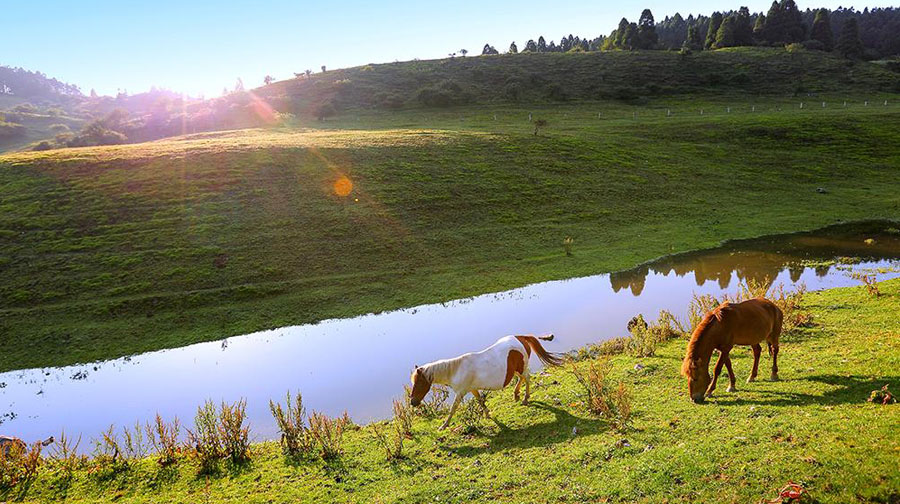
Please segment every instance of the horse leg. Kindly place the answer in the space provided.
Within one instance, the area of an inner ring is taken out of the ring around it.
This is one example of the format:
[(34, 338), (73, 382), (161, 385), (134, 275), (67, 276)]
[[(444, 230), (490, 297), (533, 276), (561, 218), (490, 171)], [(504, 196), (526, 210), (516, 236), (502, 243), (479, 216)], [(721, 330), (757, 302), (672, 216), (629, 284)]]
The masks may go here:
[(526, 406), (529, 402), (530, 394), (530, 376), (526, 367), (523, 377), (525, 382), (526, 390), (524, 399), (522, 404)]
[(522, 383), (522, 376), (518, 374), (517, 379), (517, 383), (514, 390), (514, 399), (517, 403), (520, 399), (520, 391)]
[(761, 354), (761, 345), (757, 343), (758, 344), (752, 345), (753, 356), (754, 360), (752, 370), (750, 375), (747, 380), (748, 383), (755, 381), (758, 373), (758, 366)]
[(447, 428), (457, 408), (461, 402), (463, 398), (468, 392), (463, 393), (457, 393), (454, 401), (451, 407), (449, 414), (444, 423), (440, 426), (439, 430), (443, 430)]
[(484, 396), (480, 394), (479, 390), (473, 390), (472, 393), (479, 402), (483, 408), (484, 414), (486, 418), (490, 418), (490, 416), (486, 403)]
[(774, 343), (770, 344), (771, 351), (773, 360), (771, 376), (771, 381), (778, 381), (779, 379), (778, 373), (777, 358), (779, 350), (779, 344), (777, 340)]
[(726, 392), (736, 392), (736, 378), (732, 368), (732, 363), (730, 357), (730, 352), (726, 352), (724, 355), (726, 359), (725, 361), (725, 365), (729, 374), (729, 378), (730, 384)]
[(706, 392), (706, 397), (711, 397), (714, 390), (715, 390), (717, 381), (725, 361), (725, 354), (723, 351), (719, 356), (715, 365), (713, 378)]

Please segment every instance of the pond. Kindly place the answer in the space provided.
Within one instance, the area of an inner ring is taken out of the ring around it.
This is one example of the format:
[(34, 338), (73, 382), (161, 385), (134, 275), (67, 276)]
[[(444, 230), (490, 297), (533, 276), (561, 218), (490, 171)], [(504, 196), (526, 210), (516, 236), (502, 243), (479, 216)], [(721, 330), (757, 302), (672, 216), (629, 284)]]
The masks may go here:
[[(390, 416), (391, 399), (401, 396), (413, 365), (484, 348), (503, 335), (553, 332), (557, 338), (546, 347), (558, 353), (626, 334), (626, 322), (640, 312), (650, 321), (663, 308), (684, 319), (692, 294), (734, 293), (741, 281), (769, 279), (791, 289), (802, 283), (810, 290), (861, 284), (849, 276), (851, 271), (876, 271), (879, 280), (900, 276), (900, 235), (894, 222), (871, 222), (834, 226), (819, 231), (730, 242), (718, 248), (670, 256), (627, 271), (530, 285), (522, 288), (445, 303), (259, 332), (227, 339), (85, 365), (14, 371), (0, 374), (0, 434), (14, 435), (30, 441), (65, 432), (71, 437), (82, 437), (81, 451), (90, 450), (91, 441), (112, 423), (118, 427), (152, 419), (157, 412), (167, 419), (176, 416), (190, 426), (197, 407), (207, 399), (232, 402), (245, 397), (254, 441), (277, 437), (268, 406), (269, 399), (282, 400), (287, 390), (302, 392), (307, 409), (337, 415), (346, 410), (358, 424)], [(836, 258), (856, 258), (853, 264), (834, 263)]]

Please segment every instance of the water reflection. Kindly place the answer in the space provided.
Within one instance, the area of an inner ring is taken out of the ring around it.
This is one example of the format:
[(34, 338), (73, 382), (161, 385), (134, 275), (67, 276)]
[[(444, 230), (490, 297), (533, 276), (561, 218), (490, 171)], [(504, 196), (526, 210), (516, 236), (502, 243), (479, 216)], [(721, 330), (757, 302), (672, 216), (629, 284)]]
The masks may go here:
[[(268, 411), (268, 399), (282, 398), (287, 390), (301, 390), (308, 409), (337, 415), (346, 409), (358, 423), (390, 415), (390, 399), (401, 394), (413, 365), (482, 348), (505, 334), (554, 332), (558, 338), (547, 346), (554, 351), (562, 351), (623, 334), (626, 323), (636, 312), (651, 316), (665, 308), (682, 317), (692, 294), (732, 292), (739, 282), (771, 280), (791, 287), (802, 281), (810, 290), (856, 284), (844, 268), (823, 262), (842, 256), (858, 257), (862, 261), (852, 267), (857, 270), (889, 266), (900, 257), (900, 233), (887, 232), (891, 224), (871, 223), (862, 225), (838, 227), (813, 233), (734, 242), (718, 249), (668, 257), (628, 271), (548, 283), (463, 300), (386, 313), (278, 329), (177, 349), (150, 353), (93, 364), (49, 369), (30, 369), (0, 374), (0, 432), (34, 441), (65, 430), (70, 435), (84, 435), (83, 449), (111, 423), (120, 426), (151, 419), (158, 411), (165, 418), (176, 416), (189, 424), (198, 405), (207, 399), (232, 401), (247, 397), (248, 413), (256, 439), (273, 438), (276, 433)], [(879, 279), (900, 275), (884, 272)]]

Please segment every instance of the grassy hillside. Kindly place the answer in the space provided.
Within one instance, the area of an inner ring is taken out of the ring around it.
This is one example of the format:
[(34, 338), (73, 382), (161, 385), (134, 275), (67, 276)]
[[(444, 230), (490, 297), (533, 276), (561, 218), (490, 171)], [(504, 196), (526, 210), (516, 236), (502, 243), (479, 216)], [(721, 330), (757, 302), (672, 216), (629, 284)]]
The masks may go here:
[(278, 82), (254, 91), (279, 110), (303, 114), (313, 113), (322, 103), (332, 103), (337, 109), (370, 108), (387, 109), (468, 104), (564, 102), (570, 100), (614, 100), (639, 103), (649, 98), (695, 94), (802, 95), (816, 93), (900, 92), (900, 74), (871, 63), (854, 62), (823, 52), (802, 50), (790, 52), (782, 48), (753, 48), (745, 47), (701, 52), (685, 55), (667, 51), (623, 51), (576, 53), (543, 53), (485, 56), (369, 65), (314, 74), (308, 79), (304, 77)]
[[(604, 102), (513, 109), (501, 106), (375, 114), (346, 114), (326, 123), (332, 130), (271, 129), (201, 134), (145, 144), (0, 155), (0, 346), (0, 370), (81, 362), (219, 338), (261, 329), (452, 299), (542, 281), (626, 268), (663, 254), (711, 246), (725, 239), (814, 228), (840, 220), (900, 217), (900, 148), (897, 106), (862, 106), (863, 96), (825, 96), (834, 106), (799, 109), (796, 99), (736, 96), (653, 101), (639, 108)], [(550, 121), (547, 131), (535, 137), (527, 112)], [(349, 196), (338, 195), (335, 186), (344, 176), (353, 183)], [(575, 241), (573, 257), (565, 257), (562, 240), (570, 235)]]
[[(441, 419), (416, 418), (403, 458), (389, 463), (375, 442), (372, 425), (345, 434), (343, 456), (329, 464), (314, 458), (290, 460), (283, 457), (276, 442), (253, 445), (251, 463), (235, 466), (225, 464), (210, 477), (198, 476), (196, 461), (183, 458), (173, 466), (162, 469), (152, 457), (118, 470), (93, 464), (75, 471), (71, 479), (51, 463), (25, 491), (16, 490), (0, 496), (32, 502), (240, 502), (726, 502), (745, 503), (774, 498), (788, 480), (800, 482), (819, 503), (894, 503), (900, 491), (900, 467), (897, 463), (900, 404), (886, 406), (865, 402), (871, 391), (888, 384), (894, 391), (900, 383), (900, 320), (894, 315), (900, 305), (900, 280), (880, 284), (881, 297), (870, 297), (859, 287), (810, 294), (804, 303), (812, 315), (813, 325), (784, 336), (779, 360), (781, 382), (743, 383), (751, 365), (750, 353), (742, 346), (732, 353), (738, 381), (738, 393), (720, 392), (705, 405), (694, 405), (687, 400), (685, 380), (678, 375), (685, 341), (676, 339), (659, 347), (655, 356), (641, 359), (624, 355), (614, 357), (611, 379), (624, 381), (633, 391), (633, 421), (622, 433), (587, 412), (583, 397), (569, 369), (558, 369), (537, 378), (530, 406), (513, 403), (510, 389), (494, 394), (488, 402), (494, 420), (481, 420), (477, 430), (436, 431)], [(771, 360), (763, 356), (760, 375), (767, 376)]]

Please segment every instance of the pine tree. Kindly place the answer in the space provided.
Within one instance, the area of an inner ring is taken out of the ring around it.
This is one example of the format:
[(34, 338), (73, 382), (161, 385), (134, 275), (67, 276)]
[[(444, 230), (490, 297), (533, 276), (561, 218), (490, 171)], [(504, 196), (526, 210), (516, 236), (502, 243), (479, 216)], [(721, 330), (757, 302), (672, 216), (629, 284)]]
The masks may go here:
[(834, 44), (829, 12), (827, 9), (823, 8), (817, 11), (815, 17), (812, 27), (810, 37), (812, 40), (816, 40), (822, 43), (825, 51), (831, 51)]
[(695, 25), (691, 25), (688, 29), (686, 43), (688, 48), (694, 50), (699, 50), (703, 48), (703, 42), (701, 39), (699, 28)]
[(518, 53), (518, 49), (514, 41), (510, 43), (509, 50), (508, 52), (511, 54), (516, 54)]
[(658, 35), (655, 29), (655, 23), (654, 18), (650, 9), (644, 9), (639, 19), (638, 26), (638, 34), (637, 47), (641, 49), (652, 49), (658, 44)]
[(764, 14), (760, 13), (755, 22), (753, 29), (753, 37), (757, 40), (763, 40), (764, 33), (766, 20), (766, 16)]
[(742, 6), (739, 10), (735, 18), (734, 37), (736, 46), (748, 46), (753, 45), (753, 26), (751, 16), (749, 10), (746, 6)]
[(836, 46), (837, 51), (847, 58), (857, 58), (861, 57), (863, 53), (863, 49), (859, 34), (859, 28), (858, 23), (855, 17), (851, 17), (845, 21), (841, 30)]
[(736, 45), (735, 38), (735, 30), (736, 20), (734, 15), (728, 15), (722, 22), (716, 35), (716, 40), (714, 44), (714, 48), (719, 48), (732, 47)]
[(526, 45), (523, 52), (537, 52), (537, 46), (534, 40), (529, 40), (526, 44)]
[(547, 48), (546, 42), (543, 36), (540, 36), (537, 42), (537, 52), (546, 52)]
[(723, 15), (719, 12), (714, 12), (709, 20), (707, 35), (704, 46), (707, 50), (713, 47), (715, 43), (718, 31), (723, 21)]
[[(625, 38), (629, 23), (627, 19), (623, 17), (620, 21), (615, 33), (614, 41), (613, 46), (617, 48), (624, 48), (625, 44)], [(561, 50), (565, 51), (564, 50), (561, 46)]]

